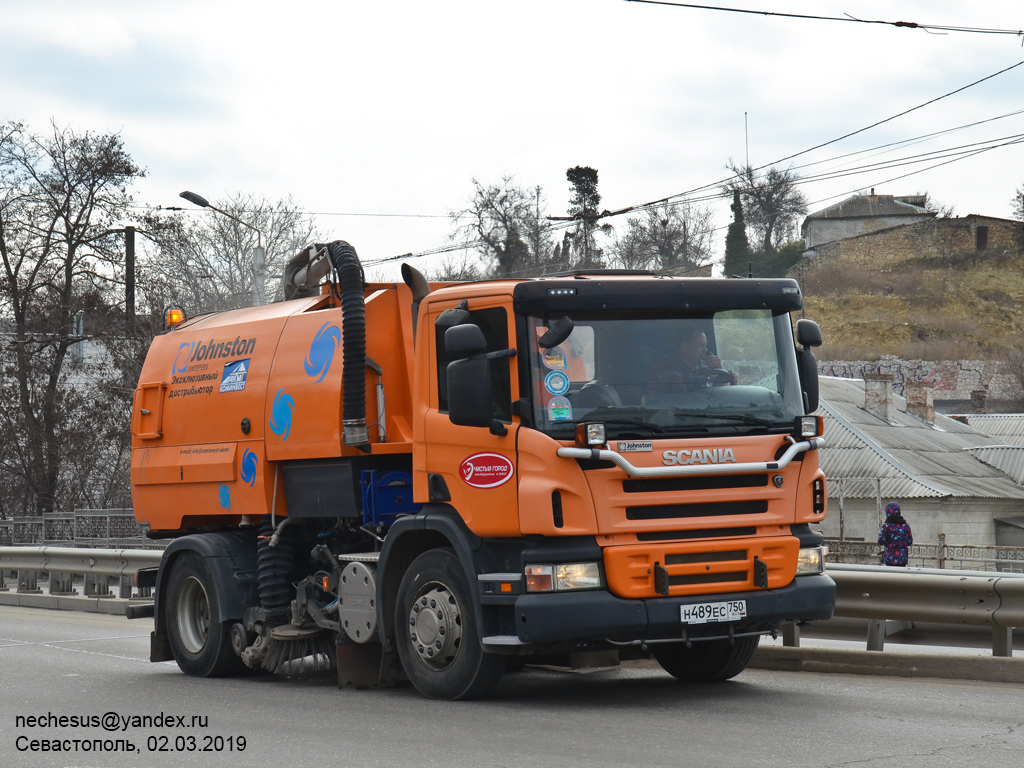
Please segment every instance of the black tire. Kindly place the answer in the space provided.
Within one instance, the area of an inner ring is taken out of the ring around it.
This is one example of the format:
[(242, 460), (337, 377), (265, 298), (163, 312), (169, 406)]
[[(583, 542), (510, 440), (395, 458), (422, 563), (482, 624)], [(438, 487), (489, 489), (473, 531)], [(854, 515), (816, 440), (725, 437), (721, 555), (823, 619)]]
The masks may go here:
[(403, 577), (397, 593), (395, 623), (397, 650), (406, 674), (416, 689), (427, 698), (453, 700), (477, 698), (489, 692), (499, 681), (505, 669), (506, 656), (484, 653), (477, 630), (476, 607), (462, 566), (452, 550), (439, 549), (426, 552), (415, 559)]
[(188, 675), (200, 677), (232, 676), (245, 673), (246, 669), (243, 662), (233, 651), (230, 635), (232, 621), (214, 622), (211, 617), (218, 615), (218, 597), (211, 572), (201, 556), (193, 552), (185, 552), (173, 563), (165, 598), (164, 619), (173, 656), (180, 669)]
[(656, 644), (651, 646), (655, 658), (665, 671), (674, 677), (685, 682), (714, 682), (728, 680), (742, 672), (750, 661), (759, 643), (760, 635), (737, 637), (732, 645), (727, 638), (694, 643), (687, 649), (684, 643)]

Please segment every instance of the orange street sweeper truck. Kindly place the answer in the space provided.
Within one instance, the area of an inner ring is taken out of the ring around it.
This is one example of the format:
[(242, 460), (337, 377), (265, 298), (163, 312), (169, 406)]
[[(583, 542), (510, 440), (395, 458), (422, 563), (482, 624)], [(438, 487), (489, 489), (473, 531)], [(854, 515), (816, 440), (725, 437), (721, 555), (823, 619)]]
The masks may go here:
[(684, 681), (724, 680), (745, 669), (761, 637), (784, 625), (831, 617), (836, 586), (824, 572), (823, 538), (813, 527), (826, 517), (826, 481), (817, 461), (822, 429), (814, 348), (822, 339), (816, 323), (790, 317), (803, 303), (795, 280), (674, 277), (632, 272), (582, 271), (533, 279), (431, 284), (405, 264), (402, 283), (366, 283), (353, 247), (337, 241), (304, 250), (286, 268), (284, 302), (187, 318), (154, 339), (133, 399), (132, 481), (135, 512), (154, 538), (171, 538), (158, 569), (140, 573), (139, 583), (153, 588), (154, 604), (130, 609), (133, 616), (153, 615), (152, 661), (174, 660), (186, 674), (201, 676), (336, 669), (339, 683), (367, 686), (407, 679), (426, 697), (455, 700), (485, 695), (510, 665), (528, 662), (584, 667), (653, 656), (668, 673)]

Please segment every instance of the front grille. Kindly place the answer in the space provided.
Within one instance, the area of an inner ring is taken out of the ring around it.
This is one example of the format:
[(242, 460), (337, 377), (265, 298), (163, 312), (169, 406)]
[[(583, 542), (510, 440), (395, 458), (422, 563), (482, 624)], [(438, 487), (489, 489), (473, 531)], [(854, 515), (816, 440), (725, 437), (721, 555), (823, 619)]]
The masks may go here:
[(750, 474), (748, 475), (718, 475), (694, 477), (683, 477), (628, 479), (623, 481), (623, 490), (627, 493), (643, 493), (700, 491), (709, 490), (766, 487), (768, 483), (768, 474)]
[(673, 504), (630, 507), (626, 507), (626, 516), (628, 520), (648, 520), (681, 519), (705, 517), (751, 515), (767, 513), (769, 503), (765, 500), (754, 501), (693, 504)]
[(669, 576), (669, 586), (689, 586), (707, 584), (714, 584), (732, 582), (745, 582), (749, 579), (747, 571), (738, 571), (740, 572), (706, 573), (691, 575)]
[(745, 536), (754, 536), (758, 530), (754, 527), (739, 527), (737, 528), (725, 528), (703, 529), (687, 531), (673, 531), (639, 532), (636, 535), (638, 541), (645, 542), (679, 540), (706, 539)]
[(747, 557), (747, 550), (736, 550), (734, 551), (714, 552), (683, 554), (669, 554), (665, 556), (665, 565), (679, 565), (699, 563), (737, 561), (746, 561)]

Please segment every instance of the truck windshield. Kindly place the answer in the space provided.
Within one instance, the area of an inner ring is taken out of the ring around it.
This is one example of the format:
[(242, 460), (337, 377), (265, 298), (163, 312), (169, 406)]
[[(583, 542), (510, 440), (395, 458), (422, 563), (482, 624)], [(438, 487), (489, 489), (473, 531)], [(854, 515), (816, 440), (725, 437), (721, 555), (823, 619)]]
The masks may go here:
[(657, 316), (628, 313), (572, 316), (572, 335), (556, 346), (544, 349), (537, 342), (556, 317), (529, 317), (531, 395), (534, 427), (558, 438), (571, 438), (576, 422), (604, 422), (609, 438), (751, 433), (792, 430), (794, 418), (804, 413), (789, 313), (766, 310), (729, 310), (701, 316)]

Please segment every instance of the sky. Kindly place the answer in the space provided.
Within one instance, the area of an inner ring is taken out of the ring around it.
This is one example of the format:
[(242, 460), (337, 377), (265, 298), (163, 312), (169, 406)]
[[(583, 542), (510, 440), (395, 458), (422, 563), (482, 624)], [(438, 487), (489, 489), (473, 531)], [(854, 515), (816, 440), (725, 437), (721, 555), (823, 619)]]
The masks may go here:
[[(179, 0), (173, 4), (124, 0), (0, 0), (0, 121), (20, 121), (36, 132), (47, 132), (51, 121), (81, 131), (120, 133), (127, 151), (148, 174), (134, 189), (139, 208), (180, 206), (210, 216), (177, 197), (186, 188), (216, 203), (238, 193), (278, 198), (290, 195), (329, 238), (350, 241), (375, 279), (397, 279), (399, 261), (373, 263), (410, 253), (412, 265), (429, 272), (450, 255), (419, 255), (452, 245), (450, 213), (468, 205), (475, 179), (488, 186), (510, 174), (522, 187), (542, 186), (550, 215), (565, 215), (569, 194), (566, 169), (580, 164), (598, 169), (602, 208), (614, 211), (707, 187), (715, 192), (730, 160), (759, 167), (779, 162), (804, 176), (831, 171), (831, 177), (802, 185), (813, 213), (858, 192), (900, 195), (926, 193), (959, 215), (1011, 216), (1011, 199), (1024, 184), (1024, 142), (999, 147), (951, 162), (953, 156), (835, 178), (835, 171), (978, 143), (976, 149), (1024, 137), (1024, 64), (908, 114), (824, 147), (805, 152), (1024, 62), (1024, 36), (916, 29), (874, 24), (734, 13), (619, 0), (378, 0), (374, 2)], [(1024, 30), (1024, 5), (1018, 0), (889, 0), (739, 0), (733, 9), (1003, 30)], [(731, 216), (728, 199), (696, 202), (713, 210), (719, 257)], [(625, 216), (608, 220), (622, 230)]]

